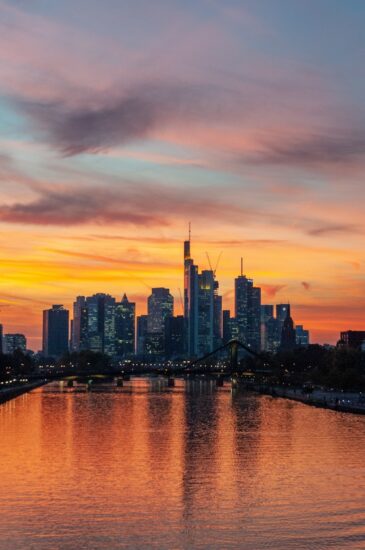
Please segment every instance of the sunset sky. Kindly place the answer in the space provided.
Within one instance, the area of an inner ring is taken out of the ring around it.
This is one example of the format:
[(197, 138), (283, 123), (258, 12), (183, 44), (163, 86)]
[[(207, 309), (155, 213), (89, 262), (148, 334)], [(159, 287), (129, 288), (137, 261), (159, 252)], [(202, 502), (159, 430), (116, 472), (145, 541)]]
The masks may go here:
[(33, 349), (41, 348), (41, 311), (55, 302), (70, 307), (75, 296), (105, 291), (119, 298), (124, 292), (137, 303), (137, 315), (145, 312), (146, 298), (153, 286), (167, 286), (175, 296), (176, 312), (181, 313), (179, 290), (183, 288), (182, 241), (186, 238), (188, 222), (192, 221), (192, 255), (201, 268), (208, 268), (206, 250), (214, 262), (223, 250), (217, 274), (226, 309), (233, 305), (233, 278), (239, 274), (241, 255), (245, 271), (263, 290), (263, 303), (292, 302), (294, 320), (312, 331), (312, 341), (336, 343), (340, 330), (365, 329), (365, 184), (365, 50), (364, 46), (365, 6), (364, 0), (132, 0), (0, 0), (0, 216), (1, 234), (0, 320), (6, 332), (25, 332)]

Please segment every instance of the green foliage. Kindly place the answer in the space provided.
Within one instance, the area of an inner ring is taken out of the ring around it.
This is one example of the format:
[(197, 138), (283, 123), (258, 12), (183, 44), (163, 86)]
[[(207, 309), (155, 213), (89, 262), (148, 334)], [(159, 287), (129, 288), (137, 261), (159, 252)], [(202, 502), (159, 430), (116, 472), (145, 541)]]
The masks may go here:
[(259, 369), (262, 364), (270, 362), (273, 380), (279, 383), (302, 384), (311, 383), (337, 389), (361, 391), (365, 389), (365, 351), (342, 348), (329, 349), (319, 345), (311, 345), (306, 347), (299, 347), (290, 352), (280, 352), (268, 358), (267, 354), (262, 354), (260, 358), (251, 360), (255, 367)]
[(13, 354), (0, 354), (0, 380), (6, 380), (19, 375), (26, 376), (32, 373), (34, 369), (35, 365), (31, 355), (25, 354), (20, 350), (16, 350)]

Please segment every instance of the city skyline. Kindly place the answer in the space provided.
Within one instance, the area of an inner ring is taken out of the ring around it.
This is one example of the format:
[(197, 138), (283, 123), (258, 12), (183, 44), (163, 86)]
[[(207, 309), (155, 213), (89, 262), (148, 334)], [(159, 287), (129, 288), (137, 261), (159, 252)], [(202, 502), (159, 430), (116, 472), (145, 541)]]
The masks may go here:
[[(282, 290), (281, 285), (273, 290), (255, 281), (257, 289), (265, 300), (259, 299), (263, 307), (268, 307), (277, 308), (278, 304), (291, 304), (291, 312), (295, 311), (296, 321), (301, 310), (300, 305), (293, 304)], [(125, 298), (134, 304), (136, 321), (139, 317), (147, 316), (148, 310), (149, 297), (148, 293), (135, 295), (131, 294), (127, 297), (127, 293), (122, 290), (117, 294), (111, 294), (103, 288), (95, 288), (95, 290), (90, 292), (90, 296), (97, 296), (98, 294), (109, 296), (116, 302), (119, 298), (122, 302)], [(240, 278), (253, 280), (251, 274), (245, 272), (244, 267), (246, 264), (243, 257), (239, 257), (239, 263), (240, 269), (230, 282), (230, 288), (220, 293), (222, 314), (228, 310), (233, 316), (236, 310), (235, 296), (237, 287), (235, 292), (235, 286)], [(309, 320), (305, 318), (299, 318), (298, 327), (304, 326), (311, 333), (311, 343), (330, 344), (337, 344), (339, 337), (339, 333), (348, 330), (356, 330), (355, 326), (350, 327), (343, 325), (339, 321), (340, 331), (334, 332), (332, 338), (324, 339), (316, 339), (316, 328), (313, 328)], [(178, 288), (172, 289), (160, 286), (149, 287), (149, 291), (158, 290), (164, 290), (171, 291), (173, 302), (174, 314), (177, 316), (184, 316), (183, 297), (183, 291), (184, 285), (183, 276), (180, 272), (181, 284)], [(197, 279), (207, 274), (209, 279), (218, 283), (217, 290), (222, 288), (220, 277), (216, 277), (216, 270), (212, 268), (212, 263), (208, 253), (205, 251), (205, 264), (201, 266), (196, 265), (196, 269), (201, 269), (201, 273), (196, 272)], [(42, 336), (42, 320), (40, 320), (39, 325), (35, 327), (36, 331), (40, 333), (39, 337), (35, 337), (25, 331), (24, 335), (29, 343), (28, 347), (36, 351), (42, 349), (43, 345), (44, 336)], [(62, 307), (69, 312), (70, 316), (70, 325), (69, 329), (70, 343), (72, 339), (72, 322), (75, 318), (75, 303), (76, 296), (74, 296), (71, 302), (62, 303)], [(21, 334), (22, 320), (17, 324), (16, 322), (8, 325), (2, 321), (3, 331), (9, 333)], [(188, 242), (189, 246), (188, 258), (190, 258), (191, 232), (191, 223), (189, 223), (189, 240), (185, 242), (184, 247)], [(217, 267), (223, 263), (221, 250), (215, 259)], [(40, 310), (38, 315), (44, 314), (48, 307), (53, 308), (55, 301), (45, 304), (46, 309)], [(161, 279), (168, 285), (168, 280), (161, 275)], [(198, 347), (197, 346), (193, 355), (197, 355)], [(38, 343), (38, 346), (32, 346), (33, 342)], [(143, 284), (144, 288), (148, 286), (144, 281)], [(193, 259), (191, 259), (193, 267), (195, 264)], [(71, 314), (72, 310), (74, 310), (73, 317)], [(181, 254), (181, 242), (180, 244), (180, 256)], [(198, 257), (203, 255), (197, 253)], [(183, 269), (180, 264), (180, 271)], [(281, 299), (284, 295), (286, 299)], [(362, 327), (360, 318), (360, 328)]]
[(224, 301), (233, 309), (232, 281), (239, 269), (239, 257), (244, 256), (245, 270), (261, 287), (263, 303), (292, 302), (296, 318), (310, 329), (314, 341), (334, 343), (342, 330), (363, 329), (365, 301), (364, 201), (365, 113), (363, 102), (365, 86), (361, 42), (365, 17), (364, 2), (332, 0), (265, 0), (261, 2), (201, 0), (189, 3), (139, 0), (131, 4), (110, 0), (105, 5), (95, 0), (79, 0), (77, 14), (70, 0), (56, 3), (0, 1), (0, 245), (1, 249), (0, 318), (8, 333), (26, 333), (32, 349), (41, 347), (41, 311), (53, 303), (63, 303), (70, 311), (75, 295), (104, 291), (116, 297), (125, 292), (137, 305), (138, 314), (144, 313), (146, 288), (169, 286), (178, 304), (181, 285), (180, 243), (185, 237), (187, 219), (192, 221), (196, 248), (195, 261), (207, 270), (206, 250), (214, 261), (224, 248), (218, 272)]
[[(310, 331), (298, 323), (298, 333), (291, 317), (293, 312), (290, 303), (279, 303), (275, 305), (262, 304), (262, 290), (250, 276), (245, 276), (242, 256), (240, 260), (240, 273), (234, 278), (234, 306), (230, 309), (220, 293), (220, 284), (217, 272), (221, 253), (213, 269), (211, 259), (207, 253), (209, 269), (200, 268), (193, 259), (191, 236), (191, 223), (189, 223), (188, 239), (183, 242), (183, 292), (179, 287), (179, 301), (175, 299), (169, 288), (159, 286), (151, 289), (151, 294), (145, 298), (147, 311), (140, 314), (136, 310), (136, 303), (130, 300), (124, 291), (121, 300), (105, 292), (98, 292), (89, 296), (79, 295), (74, 298), (72, 310), (59, 303), (43, 310), (42, 335), (42, 347), (38, 351), (46, 357), (60, 357), (67, 352), (87, 350), (104, 353), (113, 358), (128, 359), (135, 355), (169, 359), (202, 357), (232, 340), (237, 339), (255, 352), (265, 351), (276, 353), (285, 343), (284, 325), (289, 321), (289, 348), (310, 344)], [(3, 337), (5, 348), (7, 338), (11, 347), (11, 334)], [(4, 333), (4, 327), (0, 323), (0, 330)]]
[[(90, 292), (90, 297), (99, 295), (104, 296), (109, 296), (116, 304), (119, 298), (121, 302), (129, 297), (134, 306), (136, 322), (139, 317), (146, 317), (148, 320), (148, 308), (149, 300), (153, 294), (154, 290), (163, 290), (171, 291), (174, 313), (177, 316), (184, 316), (183, 295), (184, 280), (176, 290), (159, 286), (149, 288), (152, 294), (149, 298), (148, 293), (135, 295), (131, 294), (127, 298), (126, 294), (123, 290), (117, 294), (111, 294), (104, 289), (98, 288)], [(221, 302), (222, 337), (223, 335), (223, 313), (228, 310), (233, 317), (235, 314), (237, 306), (235, 299), (236, 292), (235, 287), (240, 279), (253, 281), (253, 277), (244, 271), (245, 262), (242, 256), (239, 260), (240, 270), (230, 282), (230, 288), (219, 295)], [(281, 293), (287, 299), (280, 299), (279, 293), (281, 289), (272, 291), (255, 281), (258, 290), (263, 297), (269, 297), (264, 301), (259, 299), (262, 307), (277, 308), (279, 304), (291, 304), (291, 311), (297, 314), (300, 309), (297, 305), (290, 302), (285, 294)], [(196, 267), (196, 281), (202, 277), (208, 277), (209, 283), (215, 281), (217, 285), (217, 290), (222, 287), (220, 279), (216, 273), (216, 269), (212, 267), (212, 262), (207, 252), (205, 252), (205, 262), (207, 263), (200, 266), (191, 259), (192, 265)], [(73, 296), (71, 303), (62, 303), (62, 307), (67, 310), (70, 316), (69, 333), (69, 339), (71, 344), (73, 331), (72, 324), (75, 319), (75, 306), (79, 298), (85, 300), (84, 296)], [(38, 337), (33, 337), (27, 333), (24, 334), (29, 344), (29, 348), (36, 350), (42, 350), (44, 343), (44, 334), (42, 337), (42, 319), (36, 329), (41, 335)], [(321, 341), (313, 339), (313, 333), (316, 334), (316, 330), (311, 327), (310, 323), (300, 318), (299, 328), (306, 324), (306, 328), (311, 334), (311, 343), (326, 343), (333, 344), (337, 343), (339, 332), (334, 333), (333, 338)], [(2, 324), (4, 332), (11, 333), (22, 334), (22, 331), (18, 328), (23, 326), (20, 319), (20, 323), (9, 325)], [(190, 259), (191, 233), (191, 223), (189, 223), (189, 240), (185, 241), (184, 246), (184, 254), (186, 254), (186, 246), (188, 243), (189, 249), (188, 256)], [(49, 308), (59, 307), (54, 305), (54, 301), (45, 305), (46, 308), (39, 312), (42, 317)], [(217, 268), (221, 262), (222, 251), (221, 250), (216, 259)], [(198, 343), (195, 352), (191, 355), (199, 355), (198, 350), (199, 348)], [(39, 346), (32, 347), (33, 342), (41, 342)], [(350, 329), (348, 327), (342, 327), (340, 332)], [(168, 285), (168, 281), (161, 276), (161, 279)], [(181, 242), (180, 244), (180, 255), (181, 253)], [(71, 311), (74, 310), (73, 317)], [(137, 331), (137, 321), (136, 323), (136, 333)], [(149, 286), (143, 283), (143, 286)], [(201, 268), (201, 272), (197, 271)]]

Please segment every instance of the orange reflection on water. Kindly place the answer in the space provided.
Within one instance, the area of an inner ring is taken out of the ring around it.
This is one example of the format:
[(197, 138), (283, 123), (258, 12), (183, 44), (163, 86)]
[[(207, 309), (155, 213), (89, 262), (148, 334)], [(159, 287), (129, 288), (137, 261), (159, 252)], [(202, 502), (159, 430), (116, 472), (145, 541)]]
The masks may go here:
[(176, 387), (170, 390), (162, 380), (138, 379), (126, 384), (121, 390), (107, 386), (88, 392), (82, 385), (69, 390), (57, 382), (8, 403), (0, 407), (1, 467), (0, 489), (0, 548), (196, 548), (356, 548), (365, 545), (363, 498), (365, 494), (365, 418), (312, 408), (293, 402), (230, 391), (228, 387), (217, 390), (211, 381), (177, 381)]

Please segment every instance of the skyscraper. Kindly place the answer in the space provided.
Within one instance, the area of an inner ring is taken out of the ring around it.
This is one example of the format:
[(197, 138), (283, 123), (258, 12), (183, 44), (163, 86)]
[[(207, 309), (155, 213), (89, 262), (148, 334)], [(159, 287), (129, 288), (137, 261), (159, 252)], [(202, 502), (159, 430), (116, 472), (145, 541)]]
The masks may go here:
[(281, 332), (281, 338), (280, 351), (291, 351), (295, 348), (296, 344), (296, 334), (293, 320), (290, 314), (290, 306), (286, 308), (286, 316), (283, 322)]
[(299, 346), (308, 346), (310, 342), (310, 340), (309, 331), (304, 329), (303, 325), (296, 325), (295, 329), (296, 335), (296, 344)]
[(274, 307), (271, 305), (261, 305), (261, 351), (269, 351), (269, 343), (268, 338), (269, 334), (269, 322), (274, 316)]
[(231, 313), (230, 310), (223, 310), (223, 343), (225, 344), (229, 342), (230, 340), (239, 338), (239, 334), (237, 321), (235, 317), (231, 317)]
[(184, 354), (184, 316), (177, 316), (175, 317), (167, 317), (166, 321), (165, 336), (165, 357), (168, 359), (182, 358)]
[(191, 257), (191, 251), (190, 247), (191, 243), (190, 236), (190, 225), (189, 227), (189, 240), (184, 242), (184, 308), (185, 342), (185, 347), (188, 357), (192, 357), (198, 355), (198, 268)]
[(101, 352), (113, 356), (115, 355), (115, 300), (111, 295), (99, 293), (86, 298), (87, 316), (88, 321), (87, 325), (88, 343), (88, 349), (95, 352)]
[(165, 288), (153, 288), (152, 293), (148, 298), (148, 333), (157, 333), (164, 334), (166, 318), (173, 316), (174, 301), (173, 297), (170, 293), (169, 289)]
[(214, 275), (212, 270), (203, 270), (201, 274), (198, 275), (198, 341), (197, 352), (198, 356), (202, 356), (212, 351), (213, 351), (214, 339)]
[(253, 280), (243, 275), (242, 260), (241, 261), (241, 275), (235, 279), (235, 315), (238, 327), (239, 340), (255, 351), (260, 351), (261, 343), (261, 329), (260, 325), (261, 317), (261, 289), (253, 286)]
[(4, 325), (0, 324), (0, 354), (2, 354), (4, 352), (3, 347), (3, 326)]
[(69, 310), (64, 309), (62, 305), (53, 305), (51, 309), (43, 311), (43, 353), (47, 356), (56, 358), (68, 351), (69, 323)]
[(213, 338), (213, 348), (216, 349), (222, 345), (223, 331), (222, 297), (218, 293), (219, 287), (219, 283), (215, 279), (214, 284), (214, 315)]
[(17, 350), (21, 350), (24, 354), (26, 351), (26, 345), (27, 347), (26, 337), (22, 334), (17, 333), (13, 334), (4, 334), (4, 353), (13, 354)]
[(165, 344), (166, 336), (165, 332), (166, 328), (166, 322), (168, 318), (173, 316), (174, 301), (173, 297), (170, 293), (169, 289), (163, 288), (153, 288), (151, 294), (148, 299), (148, 317), (147, 326), (148, 330), (146, 335), (145, 348), (148, 355), (162, 358), (165, 354)]
[(137, 355), (141, 357), (144, 356), (146, 349), (146, 340), (148, 328), (148, 315), (142, 315), (137, 317), (137, 334), (136, 343), (137, 351)]
[(289, 311), (289, 317), (290, 315), (290, 304), (286, 303), (281, 303), (283, 304), (277, 304), (276, 307), (276, 318), (278, 321), (280, 325), (280, 333), (282, 328), (282, 327), (287, 316)]
[(122, 302), (116, 304), (115, 313), (115, 337), (116, 341), (115, 346), (115, 352), (118, 357), (127, 357), (133, 355), (135, 350), (135, 303), (129, 302), (129, 301), (125, 293), (121, 301)]
[(88, 348), (88, 311), (86, 303), (86, 300), (84, 296), (78, 296), (75, 301), (73, 305), (73, 320), (71, 326), (71, 351), (79, 351)]

